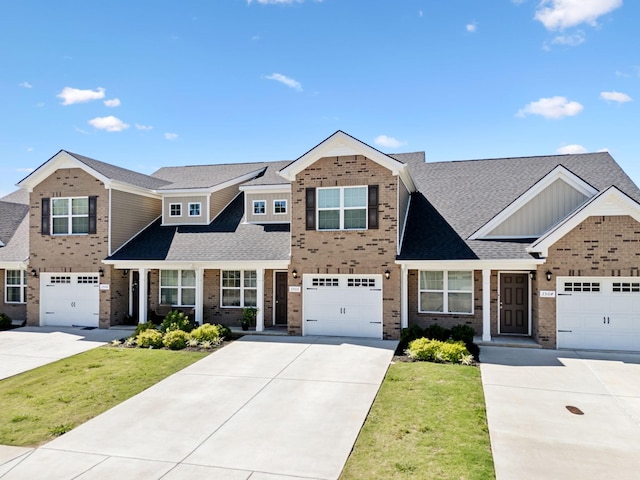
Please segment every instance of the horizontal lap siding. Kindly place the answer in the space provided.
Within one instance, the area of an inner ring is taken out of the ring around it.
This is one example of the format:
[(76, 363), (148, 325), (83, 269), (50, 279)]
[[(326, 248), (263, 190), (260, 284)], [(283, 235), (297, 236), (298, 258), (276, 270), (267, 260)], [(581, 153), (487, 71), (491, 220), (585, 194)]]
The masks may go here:
[(210, 221), (214, 219), (239, 193), (239, 189), (237, 184), (235, 184), (215, 192), (210, 196)]
[(161, 200), (126, 192), (115, 190), (111, 191), (112, 212), (111, 233), (111, 250), (114, 252), (158, 217), (161, 212)]

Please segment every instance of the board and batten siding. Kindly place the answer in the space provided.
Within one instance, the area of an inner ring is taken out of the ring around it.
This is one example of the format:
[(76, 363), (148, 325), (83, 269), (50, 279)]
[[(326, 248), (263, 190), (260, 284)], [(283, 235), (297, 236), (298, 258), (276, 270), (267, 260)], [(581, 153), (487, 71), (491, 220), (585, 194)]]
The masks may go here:
[(586, 201), (589, 198), (562, 180), (556, 180), (488, 234), (486, 238), (499, 237), (538, 237), (547, 231)]
[(239, 194), (239, 189), (238, 184), (234, 184), (211, 194), (210, 199), (210, 216), (209, 221), (211, 221)]
[[(245, 193), (246, 217), (247, 222), (264, 223), (269, 223), (290, 222), (290, 201), (291, 194), (288, 192), (283, 192), (279, 193)], [(253, 200), (264, 200), (266, 204), (266, 211), (264, 215), (255, 215), (253, 211)], [(274, 202), (277, 200), (286, 200), (287, 204), (287, 210), (286, 214), (274, 214)]]
[(111, 252), (115, 251), (158, 217), (161, 213), (161, 200), (126, 192), (115, 190), (111, 190)]
[[(206, 216), (207, 196), (205, 195), (195, 195), (193, 196), (165, 197), (163, 203), (163, 224), (204, 224), (209, 223)], [(189, 216), (189, 203), (201, 203), (200, 216)], [(181, 204), (181, 216), (170, 216), (170, 204)]]

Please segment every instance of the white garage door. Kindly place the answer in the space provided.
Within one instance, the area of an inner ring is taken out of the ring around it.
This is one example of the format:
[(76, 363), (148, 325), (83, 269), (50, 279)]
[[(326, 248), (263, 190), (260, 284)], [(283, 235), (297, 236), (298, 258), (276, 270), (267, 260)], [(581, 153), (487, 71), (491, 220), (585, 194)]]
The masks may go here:
[(557, 281), (557, 312), (558, 348), (621, 350), (640, 351), (640, 277), (560, 277)]
[(382, 338), (382, 275), (359, 276), (355, 275), (303, 275), (303, 282), (304, 295), (303, 299), (304, 309), (304, 335), (320, 335)]
[(82, 326), (99, 327), (99, 276), (91, 273), (84, 274), (80, 273), (62, 273), (50, 274), (42, 273), (40, 277), (41, 287), (41, 325), (66, 326)]

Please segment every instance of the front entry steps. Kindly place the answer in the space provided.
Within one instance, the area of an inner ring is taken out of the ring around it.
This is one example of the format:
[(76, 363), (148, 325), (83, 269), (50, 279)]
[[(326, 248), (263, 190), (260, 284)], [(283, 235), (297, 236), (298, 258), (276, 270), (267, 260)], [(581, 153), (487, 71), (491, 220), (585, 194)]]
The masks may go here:
[(499, 336), (493, 336), (490, 342), (483, 341), (481, 336), (474, 337), (474, 343), (479, 346), (491, 346), (508, 347), (531, 348), (535, 348), (539, 349), (543, 347), (532, 338), (527, 336), (519, 336), (501, 335)]

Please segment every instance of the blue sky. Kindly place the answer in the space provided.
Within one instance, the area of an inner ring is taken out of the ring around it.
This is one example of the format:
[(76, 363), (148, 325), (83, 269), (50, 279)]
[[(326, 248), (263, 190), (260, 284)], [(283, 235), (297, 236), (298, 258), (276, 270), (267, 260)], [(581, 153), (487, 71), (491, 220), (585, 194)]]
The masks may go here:
[(0, 194), (9, 193), (20, 179), (62, 149), (146, 173), (171, 165), (295, 159), (339, 128), (386, 153), (426, 151), (427, 161), (504, 157), (609, 150), (636, 183), (640, 183), (639, 103), (640, 97), (639, 2), (616, 0), (401, 0), (388, 1), (298, 0), (66, 1), (1, 0), (0, 5)]

